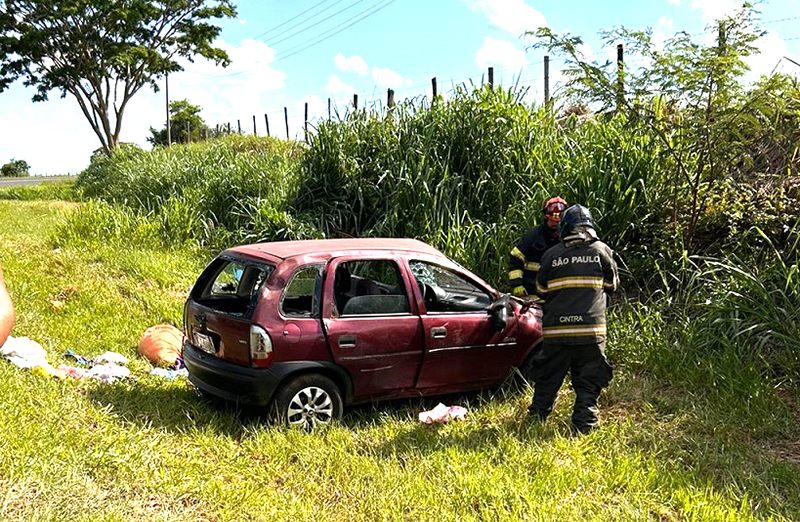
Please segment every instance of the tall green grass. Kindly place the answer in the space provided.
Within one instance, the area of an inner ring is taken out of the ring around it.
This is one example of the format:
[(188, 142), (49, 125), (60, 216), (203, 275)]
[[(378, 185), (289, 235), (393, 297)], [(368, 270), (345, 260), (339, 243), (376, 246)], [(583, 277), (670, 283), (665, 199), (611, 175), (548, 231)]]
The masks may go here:
[(470, 91), (460, 87), (449, 100), (410, 100), (396, 107), (391, 115), (361, 110), (344, 119), (323, 122), (313, 136), (301, 166), (301, 187), (289, 207), (327, 236), (350, 235), (412, 236), (428, 241), (497, 284), (504, 280), (503, 260), (525, 228), (539, 222), (542, 202), (552, 194), (562, 194), (570, 201), (581, 202), (595, 209), (601, 230), (614, 246), (623, 246), (638, 224), (647, 222), (651, 209), (658, 209), (662, 183), (655, 168), (657, 150), (646, 135), (631, 134), (622, 120), (581, 124), (574, 120), (558, 121), (550, 111), (526, 106), (519, 91), (483, 88)]
[[(118, 208), (124, 222), (145, 218), (164, 244), (180, 244), (190, 241), (218, 247), (233, 243), (247, 237), (252, 229), (250, 210), (254, 201), (279, 210), (287, 197), (297, 186), (296, 164), (302, 147), (295, 142), (235, 135), (211, 141), (144, 151), (135, 147), (122, 148), (111, 158), (96, 154), (89, 167), (78, 177), (77, 188), (86, 197), (102, 200)], [(101, 212), (99, 217), (90, 218), (103, 234), (119, 229), (112, 212)], [(78, 222), (84, 217), (77, 216), (73, 226), (76, 230), (86, 226)], [(103, 226), (98, 220), (106, 220)], [(274, 219), (280, 220), (280, 213)]]
[(389, 114), (377, 111), (352, 111), (340, 119), (323, 121), (311, 136), (309, 146), (270, 139), (235, 136), (209, 142), (147, 152), (134, 148), (123, 149), (112, 158), (96, 157), (79, 178), (78, 187), (86, 197), (97, 198), (122, 209), (119, 218), (100, 210), (95, 217), (76, 214), (70, 227), (84, 235), (87, 222), (107, 237), (134, 226), (138, 235), (157, 238), (162, 244), (196, 242), (217, 248), (240, 242), (319, 237), (363, 236), (416, 237), (429, 242), (498, 285), (505, 279), (504, 259), (523, 230), (539, 221), (542, 202), (555, 192), (594, 208), (600, 229), (613, 246), (624, 247), (627, 238), (640, 232), (659, 204), (663, 183), (656, 165), (658, 149), (648, 136), (632, 132), (623, 120), (580, 124), (576, 119), (559, 120), (549, 111), (524, 104), (521, 91), (459, 88), (449, 100), (413, 99), (400, 104)]
[[(127, 148), (110, 157), (95, 157), (76, 185), (92, 201), (67, 216), (58, 233), (64, 242), (93, 238), (145, 245), (197, 245), (213, 251), (236, 243), (305, 238), (361, 236), (416, 237), (435, 246), (500, 288), (504, 288), (507, 254), (525, 229), (539, 221), (543, 199), (557, 193), (593, 209), (602, 239), (618, 251), (627, 303), (618, 306), (620, 339), (630, 339), (620, 359), (649, 368), (667, 379), (698, 383), (712, 381), (743, 390), (798, 379), (797, 237), (781, 229), (798, 213), (791, 172), (777, 199), (764, 196), (770, 187), (759, 177), (742, 190), (734, 184), (719, 185), (700, 224), (701, 250), (715, 259), (698, 259), (683, 251), (681, 223), (672, 220), (675, 171), (658, 139), (641, 126), (622, 117), (579, 119), (524, 104), (522, 92), (512, 89), (458, 88), (448, 100), (410, 99), (390, 111), (362, 110), (321, 122), (306, 144), (241, 136), (151, 151)], [(761, 235), (742, 236), (753, 223), (765, 226)]]

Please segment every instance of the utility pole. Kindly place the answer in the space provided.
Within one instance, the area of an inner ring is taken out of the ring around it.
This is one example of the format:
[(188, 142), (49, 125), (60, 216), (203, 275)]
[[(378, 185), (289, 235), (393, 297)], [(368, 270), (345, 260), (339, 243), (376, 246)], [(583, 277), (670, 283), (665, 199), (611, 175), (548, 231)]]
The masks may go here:
[(623, 44), (617, 44), (617, 111), (621, 111), (625, 103), (624, 90), (624, 55)]
[(169, 100), (168, 73), (165, 76), (165, 86), (166, 108), (166, 121), (167, 139), (167, 143), (168, 147), (171, 146), (171, 124), (170, 119)]
[(544, 102), (546, 106), (549, 105), (550, 100), (549, 77), (549, 56), (545, 56), (544, 59)]

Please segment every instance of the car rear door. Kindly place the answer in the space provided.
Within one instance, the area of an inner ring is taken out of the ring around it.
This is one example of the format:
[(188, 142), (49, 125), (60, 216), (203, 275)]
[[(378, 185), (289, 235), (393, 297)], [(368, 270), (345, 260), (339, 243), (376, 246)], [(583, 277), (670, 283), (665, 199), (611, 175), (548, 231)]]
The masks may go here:
[(518, 357), (519, 348), (514, 335), (518, 324), (512, 313), (504, 330), (497, 332), (488, 309), (494, 298), (485, 287), (470, 279), (464, 272), (429, 261), (411, 259), (408, 266), (415, 279), (425, 342), (425, 352), (417, 388), (450, 391), (477, 388), (497, 382), (504, 378)]
[(334, 259), (328, 265), (323, 294), (323, 322), (334, 361), (348, 371), (352, 379), (354, 400), (362, 400), (372, 397), (399, 395), (405, 390), (413, 388), (421, 365), (423, 344), (422, 339), (422, 326), (414, 305), (409, 298), (409, 281), (397, 258), (391, 256), (373, 257), (365, 259), (361, 256), (347, 256)]
[(257, 303), (257, 297), (274, 266), (222, 256), (212, 262), (200, 276), (185, 306), (184, 317), (187, 338), (197, 347), (227, 361), (242, 365), (250, 365), (249, 335), (252, 315)]

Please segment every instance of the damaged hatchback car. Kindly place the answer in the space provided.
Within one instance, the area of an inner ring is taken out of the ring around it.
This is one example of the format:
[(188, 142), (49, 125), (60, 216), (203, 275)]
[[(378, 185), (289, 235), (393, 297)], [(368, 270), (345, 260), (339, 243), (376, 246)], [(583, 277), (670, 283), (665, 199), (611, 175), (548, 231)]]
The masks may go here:
[(500, 384), (516, 366), (524, 368), (541, 339), (541, 310), (500, 293), (429, 245), (413, 239), (367, 238), (278, 242), (240, 246), (225, 251), (206, 267), (191, 291), (184, 310), (185, 341), (182, 354), (192, 382), (202, 391), (238, 403), (271, 406), (281, 422), (310, 429), (340, 418), (346, 405), (376, 400), (471, 391)]

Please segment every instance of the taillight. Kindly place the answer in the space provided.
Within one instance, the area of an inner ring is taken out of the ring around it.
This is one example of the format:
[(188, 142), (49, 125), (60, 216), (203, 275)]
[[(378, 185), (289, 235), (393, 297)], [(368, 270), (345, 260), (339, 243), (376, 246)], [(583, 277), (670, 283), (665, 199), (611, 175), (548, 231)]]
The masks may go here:
[(266, 367), (271, 363), (273, 351), (271, 338), (265, 330), (259, 326), (255, 325), (251, 325), (249, 338), (250, 342), (251, 365), (257, 367)]

